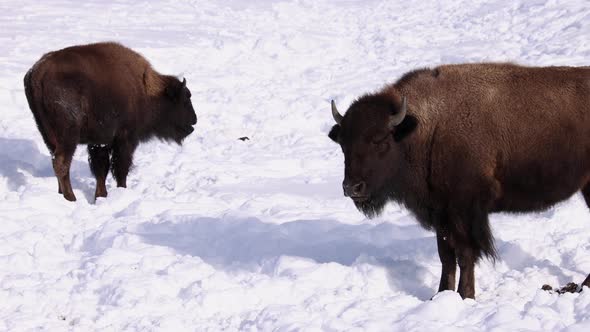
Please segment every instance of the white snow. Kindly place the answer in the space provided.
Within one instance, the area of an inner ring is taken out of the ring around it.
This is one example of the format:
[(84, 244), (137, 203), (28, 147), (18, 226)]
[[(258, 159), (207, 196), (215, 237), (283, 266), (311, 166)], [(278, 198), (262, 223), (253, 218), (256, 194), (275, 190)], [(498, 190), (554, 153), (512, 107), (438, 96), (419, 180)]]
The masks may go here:
[[(539, 290), (542, 284), (562, 285), (571, 281), (581, 282), (590, 270), (590, 213), (579, 195), (541, 214), (491, 216), (500, 259), (495, 265), (485, 260), (476, 267), (476, 300), (462, 300), (456, 292), (445, 292), (435, 296), (440, 270), (434, 235), (420, 228), (407, 211), (392, 203), (380, 218), (367, 221), (342, 194), (343, 158), (339, 148), (326, 137), (333, 122), (328, 103), (334, 98), (342, 111), (359, 95), (374, 90), (416, 67), (460, 62), (513, 61), (530, 65), (590, 65), (590, 4), (583, 0), (491, 1), (353, 1), (349, 0), (227, 1), (41, 1), (0, 1), (0, 331), (104, 331), (295, 331), (431, 331), (590, 330), (590, 293), (556, 295)], [(93, 203), (94, 181), (87, 164), (86, 148), (79, 147), (70, 173), (78, 201), (71, 204), (58, 195), (50, 159), (27, 105), (22, 82), (25, 72), (46, 52), (72, 45), (105, 40), (116, 40), (143, 53), (160, 73), (186, 76), (200, 122), (182, 147), (155, 141), (139, 146), (127, 189), (118, 189), (111, 177), (107, 184), (110, 196)]]

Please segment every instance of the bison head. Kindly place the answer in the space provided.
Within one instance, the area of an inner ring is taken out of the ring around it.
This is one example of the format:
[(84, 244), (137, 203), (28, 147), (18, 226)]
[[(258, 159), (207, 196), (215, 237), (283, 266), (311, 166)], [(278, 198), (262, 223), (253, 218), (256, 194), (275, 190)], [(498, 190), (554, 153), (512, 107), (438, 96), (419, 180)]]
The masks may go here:
[(344, 195), (351, 198), (358, 209), (368, 217), (372, 217), (380, 213), (389, 199), (394, 198), (395, 192), (395, 180), (399, 170), (399, 166), (403, 161), (402, 140), (413, 131), (417, 124), (416, 118), (407, 115), (407, 102), (406, 97), (400, 98), (384, 95), (367, 95), (354, 102), (342, 117), (332, 100), (332, 114), (336, 123), (329, 133), (329, 137), (341, 146), (345, 162), (345, 175), (343, 183)]
[(163, 115), (163, 123), (157, 124), (160, 131), (160, 137), (173, 140), (179, 144), (190, 134), (194, 131), (193, 127), (197, 122), (197, 117), (191, 102), (191, 92), (186, 86), (186, 78), (181, 82), (175, 78), (170, 81), (165, 89), (166, 109)]

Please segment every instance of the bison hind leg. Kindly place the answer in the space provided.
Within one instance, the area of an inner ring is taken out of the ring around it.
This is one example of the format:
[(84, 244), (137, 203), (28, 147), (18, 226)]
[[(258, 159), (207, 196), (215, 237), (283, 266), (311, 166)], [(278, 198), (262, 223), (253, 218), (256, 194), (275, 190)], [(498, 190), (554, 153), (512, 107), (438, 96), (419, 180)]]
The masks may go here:
[(66, 200), (71, 201), (77, 201), (73, 191), (70, 180), (70, 169), (71, 163), (75, 149), (75, 145), (72, 147), (65, 148), (58, 146), (55, 151), (52, 162), (55, 174), (58, 180), (58, 184), (59, 192), (61, 192)]
[(87, 146), (88, 154), (88, 159), (90, 168), (93, 175), (95, 176), (96, 182), (95, 198), (102, 197), (107, 197), (106, 182), (106, 178), (108, 174), (110, 167), (110, 152), (111, 150), (110, 146), (104, 145), (96, 145), (90, 144)]

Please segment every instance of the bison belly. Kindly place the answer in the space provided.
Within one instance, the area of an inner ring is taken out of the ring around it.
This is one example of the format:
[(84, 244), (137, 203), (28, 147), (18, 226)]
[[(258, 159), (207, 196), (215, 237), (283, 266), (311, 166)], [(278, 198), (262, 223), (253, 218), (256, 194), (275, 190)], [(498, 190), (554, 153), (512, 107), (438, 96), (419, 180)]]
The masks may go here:
[[(119, 129), (120, 125), (120, 120), (118, 115), (104, 116), (97, 117), (93, 114), (89, 114), (89, 120), (82, 128), (80, 135), (80, 144), (111, 144)], [(111, 112), (103, 112), (107, 114)]]
[(494, 211), (523, 212), (540, 211), (548, 208), (555, 204), (568, 198), (585, 186), (590, 179), (590, 167), (586, 167), (588, 162), (574, 158), (558, 160), (542, 160), (530, 161), (513, 168), (506, 170), (505, 174), (500, 174), (501, 194), (495, 205)]

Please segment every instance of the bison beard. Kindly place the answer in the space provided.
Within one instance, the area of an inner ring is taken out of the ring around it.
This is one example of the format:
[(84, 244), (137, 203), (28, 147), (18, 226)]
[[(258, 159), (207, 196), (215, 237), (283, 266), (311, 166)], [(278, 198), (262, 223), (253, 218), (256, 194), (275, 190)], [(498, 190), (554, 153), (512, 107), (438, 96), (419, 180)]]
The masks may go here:
[(174, 142), (178, 144), (178, 145), (182, 145), (184, 139), (194, 131), (194, 128), (191, 126), (187, 126), (175, 125), (172, 124), (168, 125), (163, 125), (156, 129), (156, 135), (160, 140), (168, 142)]
[(371, 219), (381, 214), (389, 200), (393, 200), (393, 193), (387, 189), (393, 187), (385, 185), (372, 192), (368, 199), (360, 201), (353, 201), (357, 209), (367, 217)]

